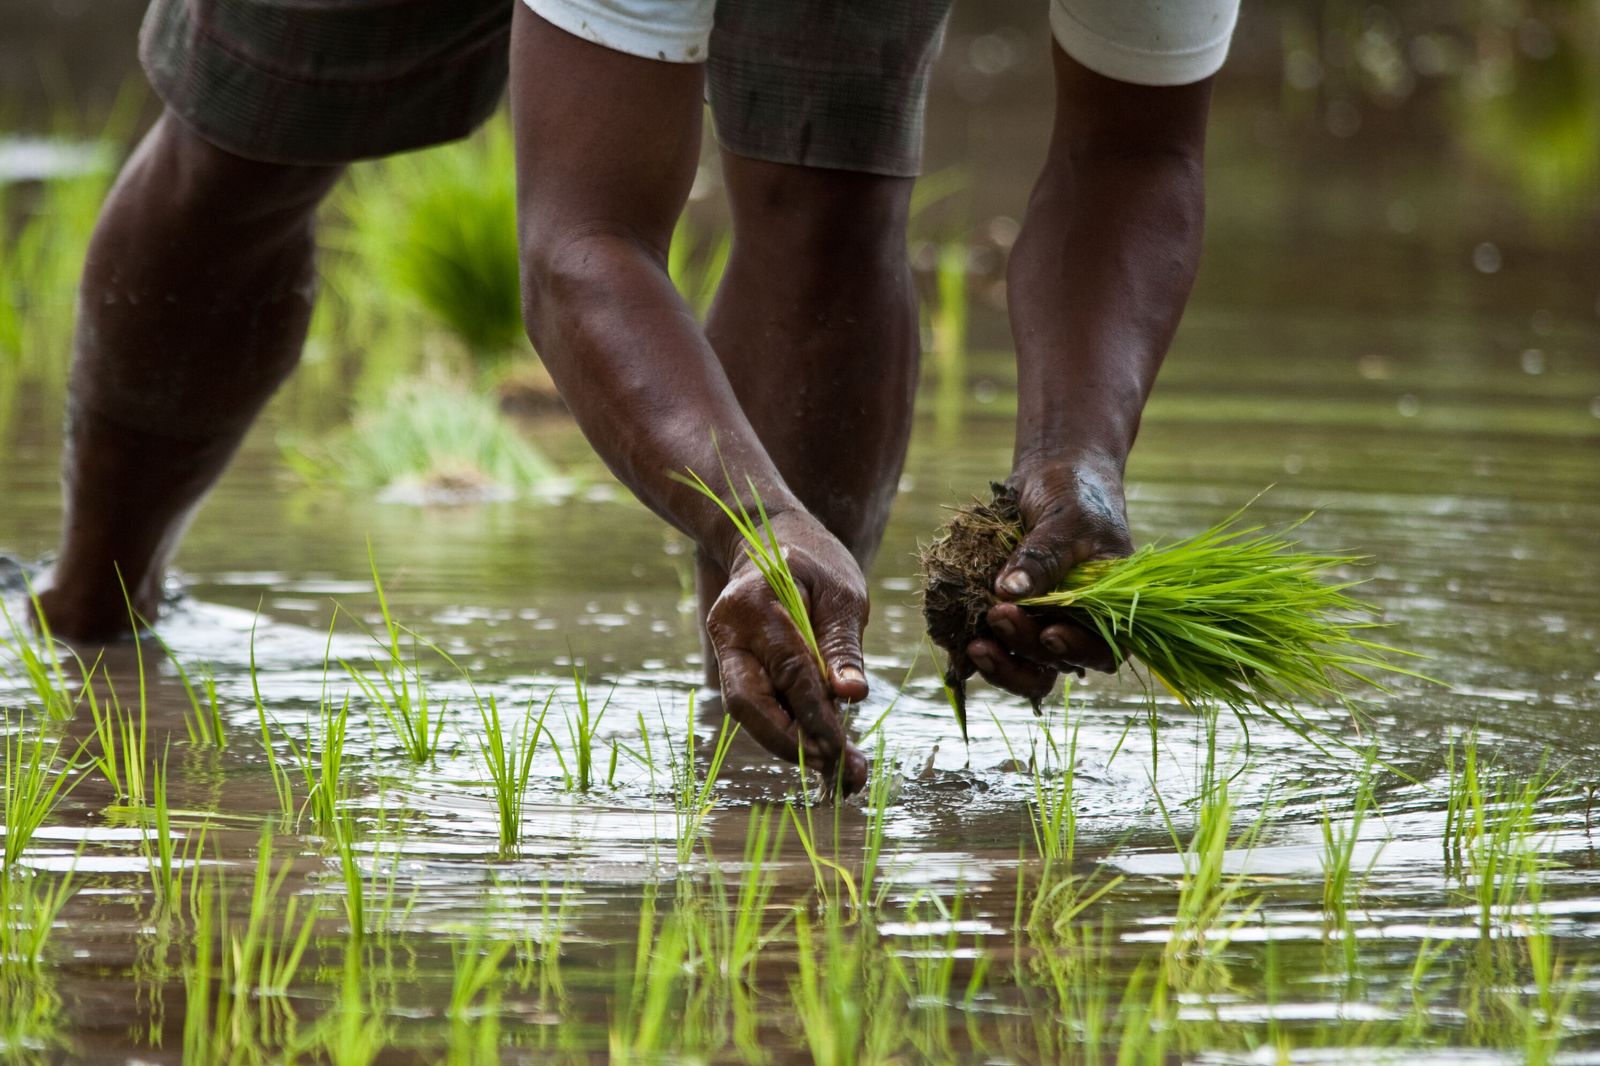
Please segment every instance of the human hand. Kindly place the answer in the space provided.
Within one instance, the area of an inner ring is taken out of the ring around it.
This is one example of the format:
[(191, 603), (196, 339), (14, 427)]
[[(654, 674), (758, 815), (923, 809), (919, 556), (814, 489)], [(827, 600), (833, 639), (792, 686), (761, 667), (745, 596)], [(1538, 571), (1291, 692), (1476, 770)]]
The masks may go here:
[(791, 511), (771, 516), (772, 525), (802, 595), (827, 671), (824, 677), (813, 654), (759, 570), (740, 548), (730, 565), (728, 582), (709, 610), (706, 625), (718, 662), (725, 708), (757, 742), (778, 757), (814, 768), (831, 780), (837, 772), (840, 791), (847, 795), (865, 786), (868, 760), (847, 738), (837, 703), (860, 701), (868, 691), (860, 640), (869, 611), (865, 580), (853, 556), (819, 521), (805, 512)]
[(972, 665), (989, 683), (1039, 702), (1049, 695), (1060, 672), (1069, 670), (1081, 676), (1085, 668), (1114, 673), (1118, 663), (1116, 652), (1096, 633), (1069, 620), (1042, 620), (1014, 602), (1053, 590), (1072, 567), (1087, 560), (1125, 556), (1131, 553), (1120, 465), (1101, 456), (1067, 456), (1039, 453), (1019, 459), (1007, 484), (1016, 491), (1025, 535), (996, 576), (994, 591), (998, 601), (985, 616), (993, 637), (972, 640), (965, 649)]

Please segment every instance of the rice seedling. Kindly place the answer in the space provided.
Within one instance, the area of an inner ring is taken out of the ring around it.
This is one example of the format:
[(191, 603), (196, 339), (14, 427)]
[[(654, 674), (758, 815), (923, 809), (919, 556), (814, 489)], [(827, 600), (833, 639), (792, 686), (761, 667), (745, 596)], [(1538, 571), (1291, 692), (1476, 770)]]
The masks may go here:
[(309, 485), (337, 486), (396, 502), (451, 505), (502, 501), (542, 493), (558, 493), (569, 487), (555, 466), (524, 438), (490, 398), (446, 376), (437, 373), (397, 381), (379, 400), (359, 405), (348, 428), (320, 441), (289, 441), (282, 456), (293, 472)]
[(1553, 778), (1541, 772), (1518, 782), (1505, 773), (1492, 773), (1479, 762), (1476, 736), (1470, 733), (1462, 743), (1459, 764), (1454, 739), (1445, 754), (1448, 777), (1444, 845), (1446, 868), (1465, 884), (1470, 884), (1482, 935), (1489, 938), (1497, 922), (1511, 922), (1516, 908), (1529, 891), (1537, 891), (1542, 874), (1551, 864), (1535, 832), (1535, 812)]
[(98, 752), (92, 756), (94, 765), (111, 786), (118, 801), (111, 809), (120, 816), (140, 817), (147, 806), (149, 772), (148, 745), (148, 710), (142, 661), (139, 655), (139, 698), (136, 706), (125, 707), (109, 675), (102, 672), (106, 690), (104, 700), (98, 697), (92, 682), (84, 690), (92, 722), (92, 732)]
[[(862, 898), (854, 877), (849, 870), (835, 859), (821, 855), (813, 814), (813, 807), (807, 794), (803, 791), (799, 811), (793, 801), (785, 803), (785, 809), (798, 840), (812, 868), (815, 884), (825, 909), (831, 912), (848, 900), (852, 913), (860, 915)], [(833, 809), (834, 820), (833, 855), (838, 856), (839, 809), (836, 805)], [(802, 755), (801, 768), (803, 773), (804, 764)]]
[(256, 626), (260, 614), (252, 622), (249, 640), (249, 675), (261, 746), (273, 787), (273, 791), (283, 822), (288, 823), (297, 818), (299, 807), (295, 800), (290, 775), (279, 760), (273, 738), (273, 731), (278, 728), (267, 711), (260, 685), (260, 676), (256, 656)]
[(4, 618), (10, 637), (0, 637), (0, 649), (8, 654), (27, 681), (35, 697), (50, 718), (62, 721), (73, 719), (91, 679), (75, 656), (71, 659), (84, 680), (76, 692), (68, 683), (62, 659), (48, 621), (39, 606), (37, 597), (29, 586), (28, 592), (37, 628), (37, 636), (29, 632), (26, 625), (14, 618), (1, 602), (0, 617)]
[(529, 702), (521, 722), (507, 733), (502, 723), (495, 695), (478, 702), (483, 731), (479, 742), (480, 752), (494, 788), (501, 850), (510, 853), (520, 844), (526, 792), (536, 749), (553, 696), (553, 691), (545, 700), (536, 720), (533, 716), (533, 701)]
[[(753, 480), (747, 477), (746, 484), (757, 513), (754, 517), (735, 490), (733, 507), (724, 501), (695, 471), (689, 470), (686, 476), (673, 473), (674, 478), (695, 489), (715, 504), (734, 526), (744, 543), (746, 555), (757, 568), (785, 611), (812, 655), (823, 678), (831, 677), (805, 606), (805, 598), (788, 564), (784, 549), (778, 539)], [(733, 489), (732, 476), (724, 468), (724, 478)]]
[[(402, 628), (393, 618), (369, 539), (368, 558), (381, 615), (383, 630), (380, 642), (386, 654), (386, 662), (375, 665), (376, 677), (370, 677), (358, 667), (342, 659), (341, 664), (368, 699), (377, 704), (382, 716), (411, 762), (422, 765), (432, 762), (437, 754), (440, 736), (445, 722), (447, 702), (433, 704), (420, 665), (419, 639), (416, 634)], [(408, 665), (401, 638), (403, 630), (411, 637), (412, 665)]]
[[(1073, 728), (1064, 757), (1047, 722), (1039, 733), (1044, 749), (1035, 739), (1027, 766), (1031, 777), (1032, 797), (1029, 808), (1030, 824), (1037, 854), (1046, 862), (1045, 879), (1053, 865), (1071, 866), (1076, 846), (1077, 821), (1074, 774), (1077, 758), (1079, 726)], [(991, 709), (991, 716), (1014, 765), (1022, 765), (997, 715)], [(1069, 701), (1071, 689), (1068, 684), (1066, 691)]]
[[(1330, 700), (1355, 710), (1342, 684), (1353, 681), (1386, 691), (1374, 674), (1421, 676), (1387, 661), (1386, 656), (1406, 654), (1367, 637), (1380, 626), (1375, 608), (1348, 594), (1356, 582), (1330, 580), (1335, 572), (1363, 563), (1364, 556), (1304, 552), (1286, 533), (1241, 526), (1238, 513), (1203, 533), (1166, 544), (1149, 543), (1126, 558), (1089, 561), (1071, 569), (1060, 587), (1018, 601), (1044, 618), (1063, 617), (1088, 627), (1111, 647), (1119, 663), (1138, 660), (1158, 683), (1188, 707), (1225, 707), (1243, 720), (1257, 711), (1304, 735), (1310, 730), (1296, 702)], [(1021, 538), (1021, 522), (1014, 491), (997, 485), (993, 501), (960, 510), (923, 554), (924, 610), (930, 635), (951, 657), (947, 681), (958, 693), (972, 671), (964, 650), (972, 638), (989, 634), (985, 614), (995, 601), (991, 583)]]
[(190, 745), (199, 747), (225, 748), (227, 741), (215, 679), (209, 665), (202, 665), (198, 671), (198, 682), (184, 666), (167, 643), (153, 630), (149, 630), (149, 637), (155, 641), (178, 676), (189, 706), (185, 721), (185, 727)]
[(480, 364), (498, 362), (514, 349), (525, 348), (517, 240), (516, 201), (511, 139), (505, 120), (496, 119), (473, 138), (352, 169), (347, 186), (334, 198), (333, 210), (347, 221), (328, 236), (334, 247), (352, 255), (359, 266), (357, 273), (375, 292), (348, 294), (351, 300), (398, 291), (452, 331)]
[(63, 756), (64, 739), (59, 736), (47, 738), (43, 730), (34, 729), (28, 737), (21, 722), (14, 720), (10, 712), (0, 711), (0, 727), (6, 731), (3, 740), (3, 803), (4, 834), (0, 849), (4, 862), (0, 874), (0, 883), (11, 875), (35, 834), (52, 816), (58, 804), (82, 782), (84, 776), (80, 766), (81, 747)]
[(703, 778), (699, 773), (695, 761), (695, 695), (691, 691), (687, 704), (683, 745), (681, 753), (671, 745), (671, 733), (667, 731), (672, 778), (677, 847), (677, 860), (680, 865), (687, 864), (713, 806), (712, 795), (724, 761), (739, 727), (726, 714), (710, 749), (709, 761)]
[(282, 735), (307, 791), (307, 798), (293, 817), (309, 811), (316, 826), (326, 832), (338, 823), (340, 806), (345, 797), (344, 750), (348, 734), (350, 699), (347, 693), (335, 708), (335, 702), (326, 696), (320, 702), (318, 717), (320, 728), (317, 751), (313, 752), (309, 736), (303, 744), (298, 743), (284, 731)]
[(892, 879), (885, 877), (880, 879), (887, 814), (895, 790), (897, 770), (886, 757), (886, 740), (880, 732), (877, 738), (876, 750), (868, 783), (866, 802), (867, 820), (862, 849), (862, 862), (859, 886), (863, 901), (874, 911), (881, 905), (892, 886)]
[(563, 708), (563, 716), (567, 729), (572, 760), (570, 768), (566, 756), (558, 746), (554, 748), (568, 791), (589, 792), (595, 784), (594, 765), (594, 749), (597, 730), (610, 704), (611, 693), (597, 709), (592, 706), (586, 673), (581, 673), (575, 665), (573, 671), (574, 709)]

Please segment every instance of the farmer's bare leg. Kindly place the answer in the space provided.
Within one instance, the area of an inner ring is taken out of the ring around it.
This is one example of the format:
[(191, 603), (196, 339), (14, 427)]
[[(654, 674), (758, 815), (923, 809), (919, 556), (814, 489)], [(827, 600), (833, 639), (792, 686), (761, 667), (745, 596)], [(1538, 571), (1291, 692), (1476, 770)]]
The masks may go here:
[[(724, 152), (723, 166), (736, 232), (727, 270), (706, 329), (746, 414), (789, 486), (866, 567), (881, 541), (907, 449), (919, 355), (915, 293), (906, 251), (906, 228), (912, 179), (757, 161)], [(726, 574), (703, 556), (696, 566), (701, 617), (722, 589)], [(707, 682), (717, 684), (715, 657), (706, 654)]]
[(289, 166), (244, 160), (206, 142), (169, 115), (162, 118), (134, 151), (107, 200), (87, 252), (68, 405), (64, 526), (58, 557), (39, 596), (46, 618), (59, 635), (82, 640), (110, 639), (130, 628), (119, 574), (137, 611), (153, 619), (163, 570), (194, 510), (228, 463), (252, 421), (298, 360), (313, 305), (313, 211), (340, 174), (339, 168)]

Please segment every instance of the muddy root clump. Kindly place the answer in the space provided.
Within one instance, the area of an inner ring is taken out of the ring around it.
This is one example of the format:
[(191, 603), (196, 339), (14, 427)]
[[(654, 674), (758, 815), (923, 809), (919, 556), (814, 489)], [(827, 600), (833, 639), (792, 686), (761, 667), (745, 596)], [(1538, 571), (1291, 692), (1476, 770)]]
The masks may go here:
[(966, 736), (965, 683), (975, 670), (966, 653), (966, 645), (975, 638), (993, 636), (984, 616), (997, 601), (992, 584), (1003, 565), (1022, 538), (1022, 524), (1015, 490), (993, 482), (991, 501), (978, 501), (957, 510), (920, 557), (924, 577), (923, 612), (929, 637), (948, 654), (948, 665), (944, 679), (953, 695), (957, 720)]

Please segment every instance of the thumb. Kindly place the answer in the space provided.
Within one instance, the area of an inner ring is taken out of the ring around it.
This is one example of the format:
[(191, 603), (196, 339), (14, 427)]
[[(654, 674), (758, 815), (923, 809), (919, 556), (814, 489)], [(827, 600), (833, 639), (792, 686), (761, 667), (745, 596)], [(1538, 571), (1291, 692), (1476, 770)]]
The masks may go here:
[(995, 580), (995, 593), (1000, 599), (1012, 601), (1049, 592), (1057, 587), (1066, 573), (1077, 561), (1071, 536), (1063, 535), (1048, 524), (1041, 524), (1028, 532), (1000, 569)]
[(866, 614), (865, 610), (857, 611), (845, 610), (833, 612), (818, 622), (817, 631), (818, 645), (828, 669), (828, 678), (834, 697), (848, 702), (858, 702), (866, 697), (868, 688), (861, 643)]

